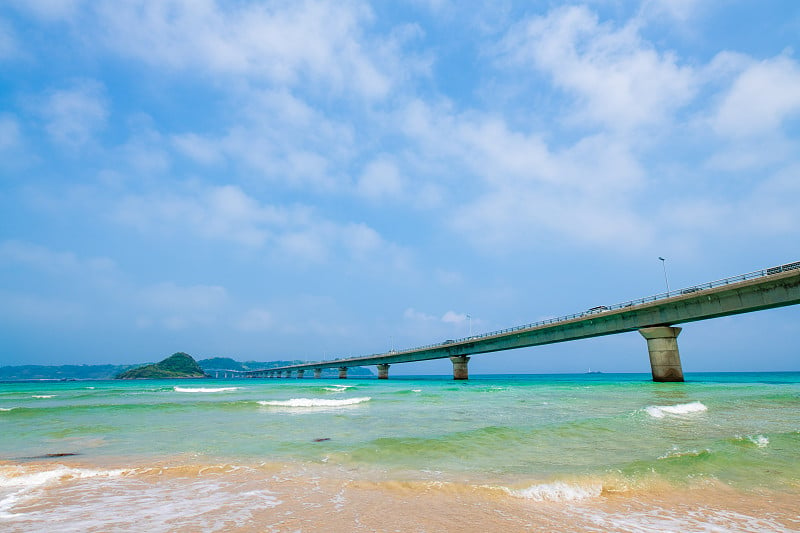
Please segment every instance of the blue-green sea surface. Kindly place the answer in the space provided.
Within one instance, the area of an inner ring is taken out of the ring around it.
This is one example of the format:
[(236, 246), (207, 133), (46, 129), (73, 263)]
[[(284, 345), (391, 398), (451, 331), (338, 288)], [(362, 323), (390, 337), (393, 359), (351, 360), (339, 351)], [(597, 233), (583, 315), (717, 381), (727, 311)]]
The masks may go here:
[[(469, 484), (474, 487), (497, 487), (520, 496), (527, 487), (549, 487), (602, 485), (604, 493), (665, 486), (677, 491), (711, 482), (745, 494), (771, 493), (793, 495), (800, 494), (800, 373), (687, 374), (686, 383), (653, 383), (645, 374), (624, 374), (471, 376), (469, 381), (457, 382), (445, 376), (393, 377), (389, 380), (363, 379), (332, 380), (298, 379), (94, 381), (0, 383), (0, 461), (17, 469), (57, 457), (60, 466), (75, 461), (83, 465), (219, 464), (234, 465), (287, 464), (334, 466), (345, 471), (410, 482), (429, 481)], [(13, 510), (22, 489), (7, 491), (0, 512)]]

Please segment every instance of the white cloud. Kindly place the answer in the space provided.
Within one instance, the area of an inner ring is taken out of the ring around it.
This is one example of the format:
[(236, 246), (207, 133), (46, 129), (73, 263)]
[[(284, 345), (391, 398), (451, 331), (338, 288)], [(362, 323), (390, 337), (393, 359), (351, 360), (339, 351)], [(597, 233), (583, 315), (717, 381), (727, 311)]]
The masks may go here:
[(753, 62), (745, 68), (722, 97), (711, 122), (713, 128), (718, 135), (731, 138), (742, 138), (778, 134), (784, 122), (789, 119), (800, 115), (800, 69), (797, 62), (786, 56), (779, 57), (759, 62)]
[(646, 17), (655, 21), (662, 21), (665, 15), (673, 19), (678, 22), (685, 23), (691, 20), (703, 6), (702, 0), (643, 0), (641, 9)]
[(397, 166), (388, 155), (382, 155), (368, 162), (357, 182), (357, 190), (359, 194), (372, 200), (391, 199), (398, 199), (403, 192), (404, 184), (403, 179)]
[(47, 94), (41, 108), (42, 114), (46, 121), (45, 128), (50, 137), (57, 143), (73, 149), (79, 148), (93, 140), (95, 134), (104, 127), (108, 114), (108, 106), (103, 85), (93, 80), (84, 80), (73, 83), (70, 88), (52, 91)]
[(202, 135), (190, 132), (173, 136), (173, 144), (180, 153), (203, 165), (211, 165), (226, 161), (234, 168), (261, 180), (279, 184), (291, 188), (305, 188), (315, 193), (324, 193), (347, 189), (348, 179), (334, 170), (344, 167), (353, 155), (355, 142), (352, 128), (348, 125), (336, 122), (304, 101), (285, 90), (245, 90), (230, 97), (236, 101), (238, 113), (233, 117), (235, 124), (222, 134)]
[(114, 210), (116, 220), (145, 232), (185, 234), (223, 241), (254, 248), (265, 248), (277, 258), (289, 258), (307, 263), (320, 263), (336, 258), (361, 261), (384, 268), (404, 268), (408, 262), (407, 252), (396, 245), (385, 241), (376, 230), (362, 223), (338, 223), (320, 216), (312, 209), (300, 205), (282, 206), (263, 204), (247, 194), (238, 186), (229, 185), (218, 187), (189, 186), (182, 194), (172, 193), (125, 197)]
[(28, 242), (16, 241), (10, 241), (0, 242), (0, 264), (5, 263), (59, 275), (79, 275), (94, 278), (100, 275), (112, 273), (116, 268), (113, 261), (104, 257), (97, 257), (86, 259), (80, 258), (72, 252), (66, 252), (54, 251), (46, 247)]
[(589, 121), (609, 128), (622, 130), (660, 123), (671, 118), (670, 114), (690, 101), (696, 90), (695, 73), (688, 67), (680, 66), (673, 53), (661, 53), (640, 37), (635, 20), (619, 28), (599, 21), (597, 15), (585, 7), (572, 6), (553, 10), (547, 16), (530, 18), (516, 25), (506, 36), (501, 47), (501, 57), (512, 65), (539, 69), (549, 75), (557, 86), (575, 96), (578, 106), (571, 118), (576, 121)]
[(462, 313), (457, 313), (453, 311), (447, 311), (441, 318), (442, 322), (450, 324), (461, 324), (467, 321), (467, 315)]
[(596, 134), (555, 152), (536, 134), (512, 130), (502, 117), (472, 113), (452, 114), (447, 107), (434, 108), (416, 101), (406, 113), (405, 132), (418, 143), (420, 150), (427, 158), (451, 165), (444, 175), (457, 175), (464, 181), (448, 185), (454, 190), (466, 186), (478, 190), (461, 201), (451, 198), (447, 224), (461, 235), (488, 250), (530, 248), (555, 235), (568, 238), (572, 242), (621, 248), (645, 242), (652, 234), (651, 224), (637, 214), (635, 200), (644, 187), (644, 172), (629, 144), (614, 136)]
[(158, 2), (99, 3), (95, 7), (105, 29), (104, 39), (112, 48), (148, 63), (182, 69), (198, 69), (213, 74), (229, 74), (242, 75), (283, 85), (297, 85), (307, 81), (324, 84), (324, 90), (340, 93), (351, 90), (366, 98), (383, 98), (391, 88), (394, 58), (380, 55), (386, 48), (365, 43), (361, 25), (369, 21), (372, 15), (368, 5), (358, 2), (309, 1), (269, 3), (240, 3), (224, 8), (215, 1), (192, 2), (169, 0)]
[(282, 226), (292, 218), (303, 218), (302, 210), (289, 211), (271, 206), (263, 206), (247, 195), (238, 186), (223, 186), (190, 190), (184, 195), (127, 196), (114, 212), (119, 221), (136, 227), (143, 231), (163, 231), (170, 228), (174, 231), (187, 230), (207, 238), (226, 240), (249, 246), (261, 246), (267, 241), (273, 228)]

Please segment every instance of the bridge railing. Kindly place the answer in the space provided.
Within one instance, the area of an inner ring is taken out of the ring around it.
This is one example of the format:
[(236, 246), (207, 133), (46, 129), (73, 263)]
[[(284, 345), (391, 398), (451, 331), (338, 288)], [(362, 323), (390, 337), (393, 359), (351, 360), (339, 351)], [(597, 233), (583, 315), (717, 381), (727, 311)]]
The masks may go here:
[(603, 312), (622, 309), (669, 298), (727, 285), (734, 283), (768, 276), (788, 271), (800, 269), (800, 261), (798, 261), (709, 282), (671, 291), (607, 306), (598, 306), (585, 311), (542, 320), (535, 322), (447, 341), (443, 343), (435, 343), (406, 350), (400, 352), (412, 352), (427, 349), (510, 333), (515, 331), (526, 330), (567, 321)]
[[(695, 285), (684, 288), (607, 306), (597, 306), (585, 311), (542, 320), (531, 323), (446, 341), (402, 350), (394, 350), (389, 353), (406, 353), (441, 347), (449, 345), (511, 333), (517, 331), (526, 330), (567, 321), (608, 311), (617, 310), (678, 296), (691, 294), (699, 291), (706, 290), (735, 283), (769, 276), (784, 272), (800, 269), (800, 261), (798, 261), (722, 279)], [(348, 358), (343, 357), (307, 363), (329, 363)], [(387, 353), (375, 353), (370, 355), (360, 356), (366, 358), (383, 356)]]

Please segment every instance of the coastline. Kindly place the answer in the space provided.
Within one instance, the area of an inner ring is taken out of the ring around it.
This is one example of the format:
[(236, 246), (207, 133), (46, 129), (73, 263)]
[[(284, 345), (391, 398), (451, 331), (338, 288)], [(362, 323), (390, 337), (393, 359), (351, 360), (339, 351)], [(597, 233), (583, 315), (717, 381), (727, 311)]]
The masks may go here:
[(548, 481), (467, 480), (437, 479), (435, 472), (423, 477), (418, 473), (344, 468), (338, 465), (287, 463), (208, 462), (184, 457), (168, 461), (140, 462), (133, 467), (123, 457), (98, 463), (83, 460), (0, 463), (3, 497), (0, 507), (0, 523), (5, 531), (33, 531), (56, 526), (62, 531), (146, 530), (151, 531), (442, 531), (649, 531), (724, 530), (747, 531), (795, 531), (800, 525), (795, 506), (800, 490), (785, 493), (768, 490), (742, 491), (709, 479), (679, 488), (657, 479), (635, 486), (613, 477)]

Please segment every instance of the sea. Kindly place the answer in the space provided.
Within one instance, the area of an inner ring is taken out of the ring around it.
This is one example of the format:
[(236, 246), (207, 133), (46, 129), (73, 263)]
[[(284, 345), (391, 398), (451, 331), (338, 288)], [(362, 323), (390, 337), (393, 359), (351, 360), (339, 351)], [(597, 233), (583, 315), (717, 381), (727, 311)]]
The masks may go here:
[(299, 532), (589, 531), (606, 532), (800, 532), (800, 372), (788, 373), (687, 373), (685, 383), (653, 383), (647, 374), (504, 375), (471, 376), (467, 382), (445, 376), (331, 379), (151, 380), (0, 383), (0, 532), (125, 532), (214, 532), (218, 531)]

